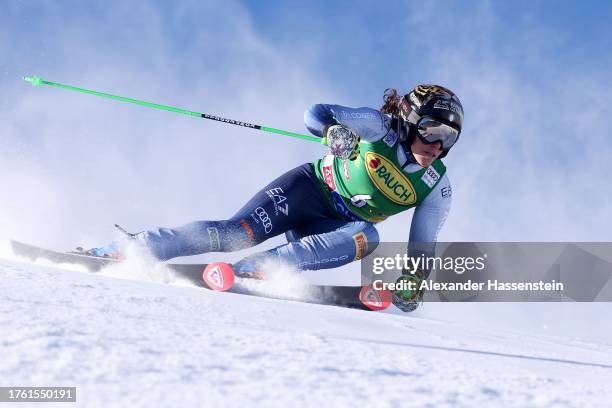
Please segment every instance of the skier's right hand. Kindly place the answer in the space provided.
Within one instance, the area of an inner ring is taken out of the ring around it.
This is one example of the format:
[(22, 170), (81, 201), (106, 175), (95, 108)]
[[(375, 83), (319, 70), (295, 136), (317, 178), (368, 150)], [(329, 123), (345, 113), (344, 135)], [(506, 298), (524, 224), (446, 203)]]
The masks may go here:
[(331, 152), (335, 156), (344, 159), (355, 160), (359, 154), (359, 145), (360, 139), (359, 135), (351, 129), (343, 125), (331, 125), (325, 133), (326, 140)]
[(392, 303), (401, 310), (405, 312), (411, 312), (417, 309), (423, 300), (424, 290), (420, 288), (422, 280), (418, 274), (412, 274), (403, 274), (397, 279), (396, 283), (399, 284), (401, 283), (405, 285), (411, 282), (413, 286), (413, 290), (407, 288), (405, 289), (392, 291)]

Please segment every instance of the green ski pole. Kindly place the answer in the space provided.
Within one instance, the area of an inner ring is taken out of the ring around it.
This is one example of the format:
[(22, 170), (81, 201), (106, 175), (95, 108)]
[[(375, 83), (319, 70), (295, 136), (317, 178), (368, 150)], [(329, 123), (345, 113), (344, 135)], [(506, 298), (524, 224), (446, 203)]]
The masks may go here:
[(326, 144), (326, 139), (309, 135), (305, 135), (265, 126), (253, 124), (217, 116), (159, 104), (139, 100), (110, 94), (67, 85), (44, 80), (36, 76), (22, 78), (29, 82), (34, 86), (46, 85), (69, 90), (98, 96), (121, 101), (149, 107), (206, 119), (213, 120), (233, 125), (241, 126), (254, 129), (315, 142)]

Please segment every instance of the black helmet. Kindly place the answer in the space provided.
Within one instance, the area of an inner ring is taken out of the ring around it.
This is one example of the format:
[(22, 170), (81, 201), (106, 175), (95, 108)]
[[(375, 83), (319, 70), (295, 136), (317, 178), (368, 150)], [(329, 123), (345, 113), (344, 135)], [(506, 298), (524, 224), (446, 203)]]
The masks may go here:
[[(459, 99), (453, 92), (446, 88), (438, 85), (418, 85), (409, 93), (403, 96), (399, 102), (399, 110), (400, 122), (403, 122), (404, 128), (403, 135), (404, 143), (410, 145), (416, 136), (419, 135), (419, 127), (422, 121), (428, 120), (430, 122), (436, 121), (453, 129), (454, 138), (451, 138), (447, 145), (443, 142), (443, 151), (439, 158), (444, 157), (457, 140), (461, 131), (464, 115), (462, 105)], [(428, 141), (421, 138), (425, 143), (433, 143), (432, 141)], [(439, 139), (433, 142), (440, 141)]]

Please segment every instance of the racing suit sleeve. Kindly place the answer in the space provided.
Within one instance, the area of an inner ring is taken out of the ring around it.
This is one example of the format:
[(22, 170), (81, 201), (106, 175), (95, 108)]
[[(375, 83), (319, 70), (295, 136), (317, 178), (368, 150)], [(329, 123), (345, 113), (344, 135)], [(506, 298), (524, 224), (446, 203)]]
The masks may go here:
[[(451, 205), (451, 199), (452, 191), (450, 182), (446, 174), (445, 174), (440, 181), (420, 205), (416, 207), (412, 218), (408, 248), (408, 255), (412, 257), (419, 257), (421, 256), (430, 257), (435, 255), (435, 247), (438, 235), (448, 216)], [(425, 277), (429, 275), (430, 270), (423, 270)]]
[(374, 142), (381, 139), (389, 132), (391, 120), (388, 116), (383, 114), (378, 110), (366, 107), (355, 108), (351, 108), (338, 105), (322, 104), (315, 104), (308, 109), (304, 115), (305, 124), (308, 130), (315, 136), (324, 137), (324, 133), (329, 126), (339, 124), (349, 127), (359, 135), (362, 141)]

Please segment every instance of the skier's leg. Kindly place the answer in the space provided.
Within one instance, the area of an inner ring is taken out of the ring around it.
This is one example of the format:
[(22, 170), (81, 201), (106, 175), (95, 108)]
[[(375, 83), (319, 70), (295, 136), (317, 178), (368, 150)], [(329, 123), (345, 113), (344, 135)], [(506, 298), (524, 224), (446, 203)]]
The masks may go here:
[(226, 252), (241, 249), (249, 246), (249, 241), (245, 229), (241, 227), (240, 223), (236, 223), (229, 220), (223, 220), (213, 221), (204, 220), (189, 223), (180, 227), (168, 228), (158, 228), (144, 231), (135, 235), (136, 240), (145, 245), (158, 260), (166, 260), (181, 256), (186, 256), (212, 252)]
[(248, 256), (235, 265), (235, 269), (238, 274), (260, 270), (264, 262), (269, 259), (274, 260), (279, 260), (300, 270), (311, 270), (333, 268), (341, 266), (362, 258), (372, 252), (378, 244), (379, 236), (374, 224), (365, 221), (347, 222), (338, 220), (320, 219), (303, 225), (292, 230), (288, 237), (291, 241), (286, 244), (264, 252)]
[(328, 219), (317, 219), (295, 227), (285, 233), (288, 242), (294, 242), (311, 235), (321, 234), (334, 231), (346, 225), (350, 220)]
[(197, 221), (175, 228), (158, 228), (137, 234), (136, 238), (146, 246), (159, 260), (165, 260), (180, 256), (185, 256), (211, 252), (227, 252), (242, 249), (259, 244), (271, 237), (281, 234), (294, 227), (318, 219), (334, 217), (323, 193), (315, 177), (312, 164), (308, 163), (291, 170), (276, 179), (261, 190), (230, 219), (217, 221)]

